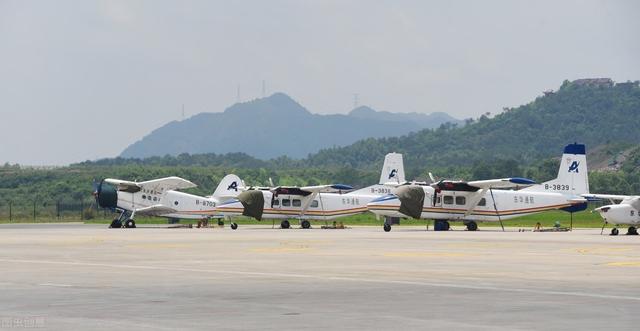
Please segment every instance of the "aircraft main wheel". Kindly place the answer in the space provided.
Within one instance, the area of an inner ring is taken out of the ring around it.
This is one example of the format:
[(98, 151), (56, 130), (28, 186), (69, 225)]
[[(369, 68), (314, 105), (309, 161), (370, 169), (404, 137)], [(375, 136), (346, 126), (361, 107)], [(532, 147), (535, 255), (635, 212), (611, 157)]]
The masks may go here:
[(110, 225), (109, 228), (120, 228), (122, 227), (122, 223), (118, 220), (120, 219), (114, 219)]
[(467, 230), (470, 231), (476, 231), (478, 227), (476, 222), (472, 222), (474, 221), (467, 223)]
[(613, 228), (611, 231), (611, 235), (615, 236), (619, 234), (619, 230), (617, 228)]
[(222, 220), (218, 220), (218, 226), (224, 226), (224, 221)]
[(303, 220), (301, 223), (301, 227), (304, 229), (309, 229), (311, 225), (309, 221), (307, 220)]
[(231, 223), (230, 225), (231, 229), (236, 230), (238, 228), (238, 224), (236, 223)]
[(286, 229), (290, 228), (290, 224), (288, 220), (285, 220), (281, 222), (281, 227), (282, 229)]
[(444, 224), (444, 229), (445, 231), (449, 231), (450, 229), (450, 223), (447, 221), (445, 221)]
[(125, 222), (125, 228), (136, 228), (136, 225), (134, 220), (130, 219)]
[(385, 223), (383, 227), (385, 232), (390, 232), (391, 230), (391, 225), (387, 223)]
[(638, 235), (637, 229), (634, 227), (632, 226), (628, 228), (627, 235)]

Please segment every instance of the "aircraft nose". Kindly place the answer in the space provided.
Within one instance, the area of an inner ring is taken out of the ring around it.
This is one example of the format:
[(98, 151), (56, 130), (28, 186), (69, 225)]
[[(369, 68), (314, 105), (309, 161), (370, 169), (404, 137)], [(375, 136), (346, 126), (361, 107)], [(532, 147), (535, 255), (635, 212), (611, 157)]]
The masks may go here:
[(395, 211), (399, 210), (400, 206), (400, 201), (398, 197), (394, 194), (390, 194), (375, 199), (367, 204), (367, 209), (372, 212), (377, 214), (384, 211)]
[(240, 200), (236, 199), (233, 199), (222, 203), (218, 205), (217, 210), (223, 214), (224, 215), (233, 216), (242, 215), (244, 211), (244, 207)]

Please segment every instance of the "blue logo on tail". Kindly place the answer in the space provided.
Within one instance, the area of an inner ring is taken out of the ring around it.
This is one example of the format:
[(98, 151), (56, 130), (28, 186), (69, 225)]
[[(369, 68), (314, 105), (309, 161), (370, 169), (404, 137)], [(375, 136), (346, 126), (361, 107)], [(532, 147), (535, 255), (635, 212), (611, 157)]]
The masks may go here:
[(578, 170), (579, 164), (579, 162), (577, 161), (573, 161), (568, 170), (568, 172), (572, 172), (579, 173), (579, 168)]
[(227, 190), (232, 190), (232, 189), (236, 191), (237, 193), (238, 189), (237, 186), (238, 186), (236, 181), (232, 182), (228, 187)]
[(388, 178), (390, 179), (396, 177), (397, 171), (397, 169), (392, 169), (392, 170), (389, 174)]

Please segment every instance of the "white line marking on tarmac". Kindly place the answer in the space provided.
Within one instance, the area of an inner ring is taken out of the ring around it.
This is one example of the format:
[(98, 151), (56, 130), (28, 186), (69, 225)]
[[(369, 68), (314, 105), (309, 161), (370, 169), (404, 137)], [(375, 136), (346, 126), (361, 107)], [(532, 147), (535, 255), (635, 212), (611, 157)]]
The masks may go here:
[(285, 273), (259, 272), (224, 270), (211, 270), (188, 268), (165, 266), (149, 266), (113, 264), (85, 262), (25, 260), (0, 259), (0, 262), (11, 263), (47, 264), (58, 265), (114, 268), (148, 270), (154, 270), (207, 273), (216, 274), (227, 274), (243, 276), (266, 277), (280, 278), (281, 277), (302, 279), (333, 280), (382, 284), (393, 284), (419, 286), (463, 289), (536, 294), (550, 295), (569, 296), (605, 299), (640, 301), (640, 297), (601, 294), (571, 291), (559, 291), (543, 290), (520, 288), (507, 288), (492, 286), (469, 285), (446, 283), (435, 283), (415, 281), (377, 279), (369, 278), (358, 278), (339, 276), (331, 276)]

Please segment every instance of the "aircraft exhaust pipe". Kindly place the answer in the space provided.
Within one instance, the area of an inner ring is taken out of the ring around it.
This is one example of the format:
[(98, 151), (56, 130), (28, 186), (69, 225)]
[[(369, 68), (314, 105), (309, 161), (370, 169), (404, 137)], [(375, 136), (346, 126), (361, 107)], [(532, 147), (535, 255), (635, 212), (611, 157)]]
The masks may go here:
[(424, 202), (425, 197), (425, 193), (422, 187), (418, 186), (402, 186), (397, 188), (395, 193), (401, 203), (399, 211), (401, 213), (416, 219), (420, 219), (422, 213)]
[(263, 214), (264, 208), (264, 196), (262, 191), (252, 190), (248, 190), (250, 191), (245, 191), (239, 194), (237, 198), (242, 204), (244, 208), (242, 215), (252, 217), (258, 220), (261, 220)]

